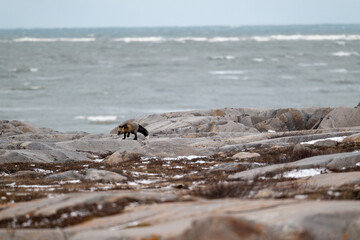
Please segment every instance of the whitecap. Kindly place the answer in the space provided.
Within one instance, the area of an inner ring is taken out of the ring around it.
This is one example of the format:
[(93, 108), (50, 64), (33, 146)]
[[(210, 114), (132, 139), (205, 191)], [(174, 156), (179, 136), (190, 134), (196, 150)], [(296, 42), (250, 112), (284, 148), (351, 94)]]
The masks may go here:
[(166, 41), (166, 39), (162, 37), (128, 37), (126, 38), (117, 38), (112, 40), (112, 41), (121, 42), (129, 43), (136, 42), (161, 42)]
[(249, 71), (243, 70), (220, 70), (216, 71), (210, 71), (209, 73), (213, 75), (240, 75), (245, 74)]
[(320, 62), (316, 63), (299, 63), (298, 66), (303, 67), (316, 67), (327, 66), (328, 64), (323, 62)]
[(348, 72), (347, 69), (332, 69), (334, 70), (329, 70), (329, 72), (334, 73), (347, 73)]
[(219, 76), (220, 79), (231, 80), (237, 80), (240, 78), (238, 76), (234, 75), (226, 75), (222, 76)]
[(108, 124), (115, 123), (117, 119), (117, 117), (115, 116), (103, 116), (99, 115), (101, 116), (91, 116), (87, 117), (87, 119), (90, 123), (99, 124)]
[(208, 38), (204, 37), (181, 37), (183, 38), (178, 38), (170, 39), (177, 42), (181, 42), (183, 43), (187, 41), (203, 42), (208, 41)]
[(255, 62), (260, 63), (266, 61), (262, 58), (253, 58), (252, 61)]
[(13, 39), (13, 42), (91, 42), (97, 40), (94, 38), (40, 38), (22, 37), (24, 38), (19, 38)]
[(340, 52), (335, 52), (330, 55), (334, 56), (343, 57), (356, 56), (360, 56), (360, 54), (357, 52), (356, 51), (350, 52), (338, 51)]
[(215, 38), (211, 38), (207, 41), (212, 42), (233, 42), (238, 41), (241, 39), (237, 37), (213, 37)]
[(289, 80), (296, 79), (296, 77), (294, 76), (287, 75), (283, 75), (279, 77), (282, 79)]
[(213, 60), (234, 60), (235, 58), (235, 57), (231, 55), (227, 55), (225, 56), (214, 56), (208, 57), (208, 59)]
[(343, 40), (347, 41), (360, 40), (360, 35), (346, 35), (342, 34), (336, 35), (305, 35), (296, 34), (292, 35), (279, 35), (259, 36), (254, 36), (249, 39), (254, 40), (259, 42), (274, 41), (297, 41), (301, 40), (306, 41), (325, 41), (323, 40), (330, 41), (339, 41)]

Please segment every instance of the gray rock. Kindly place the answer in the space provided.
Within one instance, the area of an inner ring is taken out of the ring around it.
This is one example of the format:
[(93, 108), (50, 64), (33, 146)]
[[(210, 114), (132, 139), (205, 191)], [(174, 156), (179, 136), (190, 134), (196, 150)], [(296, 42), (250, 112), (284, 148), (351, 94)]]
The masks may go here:
[(359, 134), (354, 134), (347, 137), (343, 139), (343, 142), (352, 143), (359, 143), (360, 141), (360, 134), (358, 133)]
[(0, 229), (0, 239), (9, 240), (30, 240), (34, 239), (39, 240), (66, 240), (66, 239), (63, 233), (60, 229), (40, 229), (18, 230), (4, 229)]
[(38, 177), (43, 176), (43, 173), (36, 172), (36, 171), (27, 170), (25, 171), (19, 171), (13, 174), (12, 175), (12, 176), (19, 177), (35, 178)]
[(335, 239), (342, 239), (345, 235), (349, 239), (357, 239), (360, 233), (360, 203), (356, 201), (308, 201), (286, 200), (243, 200), (237, 199), (203, 200), (199, 199), (198, 201), (149, 205), (145, 207), (141, 206), (130, 209), (123, 214), (90, 221), (85, 224), (64, 231), (70, 240), (85, 240), (98, 239), (103, 233), (106, 239), (117, 236), (124, 237), (130, 237), (134, 239), (145, 239), (150, 238), (167, 239), (179, 237), (178, 239), (192, 239), (197, 236), (207, 237), (194, 239), (221, 239), (223, 235), (231, 239), (241, 239), (253, 236), (255, 240), (265, 232), (267, 239)]
[(306, 123), (305, 127), (307, 128), (305, 129), (317, 129), (319, 126), (321, 122), (328, 113), (334, 109), (331, 108), (321, 108), (317, 110), (314, 113), (310, 114), (309, 113), (309, 118)]
[(244, 167), (251, 169), (261, 167), (265, 164), (246, 162), (237, 162), (235, 163), (224, 163), (214, 167), (207, 171), (210, 173), (210, 172), (221, 171), (236, 171)]
[(49, 146), (50, 145), (40, 142), (35, 142), (27, 141), (20, 144), (21, 149), (34, 150), (54, 150), (54, 148)]
[(37, 152), (25, 150), (0, 150), (0, 163), (6, 163), (25, 162), (29, 163), (34, 162), (50, 162), (51, 160), (44, 154), (40, 152)]
[[(124, 161), (126, 161), (142, 157), (142, 156), (146, 156), (143, 154), (138, 153), (140, 152), (132, 152), (122, 151), (118, 151), (114, 153), (107, 159), (107, 163), (111, 165), (115, 165)], [(147, 154), (146, 153), (147, 157), (152, 157)]]
[(56, 180), (60, 180), (77, 179), (81, 180), (85, 179), (85, 176), (77, 171), (71, 170), (63, 172), (52, 174), (45, 177), (47, 179)]
[(285, 170), (298, 169), (318, 168), (320, 167), (330, 169), (338, 170), (355, 167), (358, 162), (360, 162), (360, 152), (354, 152), (350, 153), (343, 153), (324, 155), (307, 158), (297, 161), (285, 164), (277, 164), (253, 169), (236, 173), (228, 176), (229, 179), (237, 179), (252, 180), (260, 176), (271, 173), (279, 173)]
[(114, 152), (121, 149), (126, 150), (133, 150), (137, 148), (141, 147), (141, 143), (139, 141), (129, 140), (123, 140), (119, 137), (120, 138), (111, 138), (89, 139), (83, 139), (69, 141), (59, 142), (55, 144), (56, 147), (73, 151), (88, 152), (96, 153), (100, 155), (103, 154), (107, 154), (110, 152)]
[(127, 178), (117, 173), (109, 171), (103, 170), (91, 169), (89, 169), (86, 171), (85, 180), (95, 181), (102, 180), (100, 181), (111, 182), (116, 182), (123, 181), (127, 180)]
[(253, 158), (260, 157), (260, 154), (258, 153), (244, 152), (240, 152), (235, 154), (231, 157), (234, 159), (242, 160), (243, 159), (248, 159)]
[(314, 146), (320, 147), (318, 146), (325, 147), (333, 147), (337, 145), (338, 143), (336, 141), (330, 140), (326, 140), (322, 141), (319, 141), (314, 143)]
[(307, 187), (313, 188), (330, 187), (340, 187), (343, 185), (351, 185), (360, 184), (360, 172), (345, 172), (341, 173), (331, 173), (316, 175), (311, 177), (304, 180), (302, 179), (298, 181), (297, 182)]
[(184, 233), (177, 237), (175, 240), (191, 240), (195, 239), (208, 240), (235, 240), (239, 239), (246, 240), (263, 240), (276, 239), (271, 232), (271, 230), (266, 227), (259, 228), (256, 223), (237, 218), (226, 216), (228, 217), (216, 217), (218, 216), (194, 221), (191, 227), (187, 229)]
[(360, 126), (360, 108), (340, 107), (338, 107), (334, 109), (328, 114), (327, 114), (321, 122), (319, 126), (320, 129), (332, 128), (349, 127)]

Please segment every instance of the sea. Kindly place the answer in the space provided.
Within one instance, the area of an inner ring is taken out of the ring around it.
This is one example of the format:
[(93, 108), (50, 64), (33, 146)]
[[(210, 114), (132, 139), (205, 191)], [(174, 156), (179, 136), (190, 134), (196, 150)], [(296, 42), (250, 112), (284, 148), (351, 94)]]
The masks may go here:
[(37, 127), (44, 127), (64, 132), (81, 131), (92, 133), (107, 133), (124, 120), (168, 112), (230, 107), (277, 108), (355, 106), (360, 102), (360, 24), (345, 25), (246, 26), (182, 27), (110, 28), (11, 29), (0, 29), (0, 119), (25, 121)]

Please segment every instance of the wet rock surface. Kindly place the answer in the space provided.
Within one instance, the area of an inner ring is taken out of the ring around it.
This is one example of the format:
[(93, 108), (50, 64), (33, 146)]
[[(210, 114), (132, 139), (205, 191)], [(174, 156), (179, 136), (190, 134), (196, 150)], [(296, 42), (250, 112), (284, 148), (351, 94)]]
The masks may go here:
[(19, 121), (0, 120), (0, 239), (57, 239), (357, 239), (360, 235), (360, 151), (360, 125), (358, 108), (337, 107), (333, 108), (272, 109), (231, 108), (197, 111), (167, 113), (134, 119), (150, 132), (149, 141), (139, 134), (136, 141), (116, 135), (116, 126), (106, 134), (91, 134), (82, 132), (62, 133), (47, 129), (40, 129)]

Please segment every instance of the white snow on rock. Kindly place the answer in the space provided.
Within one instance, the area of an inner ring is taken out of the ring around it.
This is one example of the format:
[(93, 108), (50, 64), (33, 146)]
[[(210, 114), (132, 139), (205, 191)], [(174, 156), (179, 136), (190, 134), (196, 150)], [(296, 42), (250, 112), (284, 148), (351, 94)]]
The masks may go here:
[(340, 137), (336, 137), (321, 139), (314, 140), (306, 142), (302, 142), (299, 144), (315, 144), (317, 142), (323, 141), (330, 140), (338, 142), (342, 142), (343, 140), (346, 136), (342, 136)]

